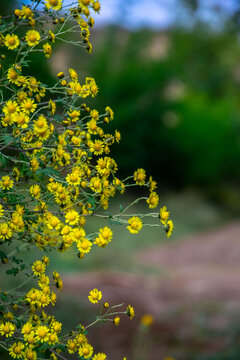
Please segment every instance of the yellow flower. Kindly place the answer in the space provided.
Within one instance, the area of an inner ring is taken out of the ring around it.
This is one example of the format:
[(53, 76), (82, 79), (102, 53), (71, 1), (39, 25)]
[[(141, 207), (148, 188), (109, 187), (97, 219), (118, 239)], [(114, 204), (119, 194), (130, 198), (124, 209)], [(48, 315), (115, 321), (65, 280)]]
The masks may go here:
[(64, 73), (63, 72), (59, 72), (57, 75), (59, 79), (60, 77), (60, 79), (64, 77)]
[(137, 184), (141, 186), (145, 184), (145, 179), (146, 177), (145, 170), (141, 168), (139, 169), (137, 169), (134, 173), (134, 179), (136, 183)]
[(0, 325), (0, 333), (2, 336), (6, 336), (6, 338), (14, 336), (13, 335), (16, 327), (15, 324), (14, 324), (10, 322), (6, 322)]
[(58, 218), (58, 217), (52, 215), (50, 216), (49, 217), (47, 221), (47, 226), (50, 230), (54, 229), (57, 230), (61, 228), (61, 222)]
[(153, 316), (149, 314), (146, 314), (142, 316), (141, 319), (141, 324), (147, 327), (151, 325), (152, 324), (154, 320)]
[(52, 48), (50, 44), (48, 43), (44, 44), (43, 47), (44, 53), (46, 58), (49, 58), (52, 54)]
[(75, 339), (76, 342), (78, 346), (80, 346), (86, 343), (87, 343), (87, 339), (85, 335), (83, 334), (78, 334)]
[(24, 344), (20, 342), (16, 342), (18, 343), (14, 343), (9, 349), (9, 353), (14, 359), (17, 358), (17, 359), (22, 358), (24, 354), (23, 349), (24, 351)]
[(13, 119), (13, 115), (6, 115), (6, 116), (1, 118), (1, 122), (3, 127), (7, 127), (8, 125), (12, 125), (14, 123)]
[(114, 116), (114, 113), (112, 109), (108, 106), (108, 107), (105, 108), (106, 114), (106, 116), (110, 119), (108, 120), (113, 120)]
[(31, 334), (31, 333), (33, 329), (33, 324), (32, 326), (31, 322), (26, 322), (22, 327), (21, 333), (25, 335), (25, 334), (27, 335)]
[(18, 47), (20, 43), (18, 36), (14, 34), (7, 34), (4, 39), (4, 43), (6, 47), (10, 50), (12, 50)]
[(39, 280), (38, 283), (39, 286), (43, 291), (45, 293), (46, 286), (48, 285), (50, 280), (49, 277), (43, 274), (40, 274)]
[(54, 44), (55, 40), (55, 35), (50, 29), (49, 32), (49, 38), (48, 36), (49, 41), (53, 42)]
[(34, 46), (38, 44), (40, 39), (40, 33), (38, 31), (34, 30), (29, 30), (26, 34), (25, 38), (29, 46)]
[(69, 74), (71, 78), (73, 81), (77, 81), (78, 80), (78, 76), (76, 71), (74, 69), (70, 68), (69, 70)]
[(90, 182), (89, 188), (90, 187), (92, 191), (97, 192), (101, 192), (102, 190), (102, 185), (101, 181), (99, 177), (93, 177)]
[(10, 312), (6, 312), (8, 313), (4, 313), (3, 317), (4, 315), (4, 319), (9, 320), (9, 321), (13, 320), (14, 317), (12, 313)]
[(151, 192), (148, 199), (146, 200), (149, 205), (149, 208), (156, 208), (158, 204), (159, 200), (159, 196), (155, 193), (157, 192)]
[(14, 11), (14, 15), (17, 17), (21, 17), (22, 15), (22, 11), (19, 9), (15, 9)]
[[(29, 89), (30, 90), (34, 92), (35, 92), (39, 91), (39, 96), (40, 94), (40, 92), (39, 87), (40, 83), (39, 80), (38, 82), (36, 78), (31, 76), (31, 77), (28, 78), (27, 85)], [(45, 91), (43, 89), (45, 88), (42, 88), (41, 91)]]
[(39, 185), (35, 184), (36, 185), (32, 185), (30, 188), (30, 194), (37, 199), (39, 199), (41, 194), (41, 189)]
[(127, 310), (127, 315), (131, 318), (129, 319), (133, 319), (133, 318), (135, 315), (134, 308), (130, 305), (128, 305)]
[(91, 116), (93, 120), (98, 120), (99, 116), (99, 112), (97, 110), (93, 109), (92, 111), (91, 109), (90, 116)]
[(86, 80), (86, 85), (88, 86), (92, 97), (95, 97), (96, 96), (98, 92), (98, 88), (94, 79), (95, 78), (87, 77)]
[(33, 17), (33, 13), (31, 9), (27, 6), (23, 6), (22, 9), (22, 14), (23, 18), (26, 18), (31, 19)]
[(47, 185), (47, 189), (52, 193), (56, 193), (61, 185), (58, 183), (50, 180), (49, 184)]
[(48, 338), (48, 343), (51, 345), (53, 345), (57, 343), (58, 341), (58, 337), (56, 333), (49, 333)]
[(78, 241), (77, 242), (77, 247), (80, 252), (80, 253), (84, 253), (84, 254), (89, 252), (91, 249), (92, 245), (91, 241), (86, 238), (82, 238)]
[(79, 216), (78, 212), (73, 209), (69, 209), (71, 210), (67, 211), (66, 216), (65, 214), (66, 223), (69, 223), (69, 225), (75, 225), (77, 224), (79, 220)]
[(22, 112), (18, 112), (20, 113), (16, 113), (12, 115), (12, 119), (16, 124), (17, 122), (18, 127), (22, 127), (20, 128), (24, 129), (28, 127), (28, 123), (30, 119), (29, 120), (29, 116), (28, 116)]
[(35, 334), (34, 331), (30, 331), (32, 332), (29, 334), (24, 334), (24, 339), (29, 346), (32, 347), (32, 344), (33, 346), (36, 342)]
[(12, 217), (10, 225), (11, 229), (13, 229), (19, 231), (19, 232), (24, 231), (24, 222), (22, 216), (16, 212), (14, 212), (13, 214), (12, 212)]
[(42, 261), (38, 260), (34, 262), (32, 266), (32, 270), (33, 272), (36, 276), (40, 276), (44, 274), (46, 265), (42, 262)]
[(8, 190), (12, 189), (14, 184), (13, 180), (11, 180), (9, 176), (3, 176), (0, 182), (0, 187), (4, 190)]
[(109, 243), (111, 241), (113, 233), (112, 232), (110, 228), (106, 227), (102, 228), (99, 231), (99, 237), (103, 239), (106, 243)]
[(72, 234), (74, 241), (78, 242), (79, 240), (83, 239), (86, 234), (84, 229), (77, 227), (78, 228), (74, 228), (72, 232)]
[(46, 0), (45, 3), (46, 8), (48, 9), (52, 8), (54, 10), (60, 10), (62, 6), (62, 0)]
[(71, 185), (76, 186), (80, 184), (81, 182), (81, 177), (75, 172), (71, 172), (73, 173), (68, 174), (66, 178), (66, 180), (70, 186)]
[(87, 126), (89, 134), (93, 134), (96, 135), (99, 128), (97, 125), (96, 120), (92, 119), (87, 123)]
[(170, 214), (168, 210), (167, 212), (167, 209), (165, 205), (164, 207), (160, 209), (159, 216), (160, 219), (163, 224), (167, 224), (166, 223), (168, 219)]
[(99, 1), (95, 1), (93, 5), (93, 10), (98, 13), (99, 13), (101, 5), (100, 7), (100, 5)]
[(150, 176), (149, 179), (149, 184), (150, 192), (151, 192), (156, 189), (157, 185), (157, 182), (153, 180), (152, 176)]
[(37, 104), (33, 103), (35, 102), (30, 98), (28, 98), (24, 100), (21, 104), (21, 108), (23, 112), (29, 114), (34, 112), (37, 107)]
[(33, 157), (30, 162), (31, 164), (31, 168), (34, 173), (36, 170), (38, 170), (39, 166), (39, 162), (38, 162), (37, 158)]
[(19, 107), (16, 101), (9, 100), (3, 108), (3, 111), (5, 115), (11, 115), (18, 111), (19, 111)]
[(115, 138), (117, 143), (119, 143), (121, 139), (121, 133), (119, 131), (115, 130)]
[(3, 216), (4, 210), (2, 205), (0, 205), (0, 218)]
[(47, 256), (43, 256), (42, 260), (44, 264), (48, 266), (50, 261), (49, 262), (49, 258)]
[(7, 79), (12, 83), (16, 83), (17, 80), (20, 74), (20, 72), (21, 68), (17, 67), (12, 67), (8, 69), (7, 74)]
[(51, 114), (54, 115), (56, 111), (56, 103), (54, 102), (50, 99), (49, 102), (49, 106)]
[(82, 3), (83, 6), (87, 6), (90, 5), (91, 1), (92, 0), (79, 0), (79, 4), (81, 5)]
[(38, 301), (38, 299), (40, 291), (34, 288), (33, 288), (26, 294), (25, 298), (27, 302), (29, 302), (30, 305), (33, 305), (37, 303)]
[(44, 132), (48, 130), (48, 124), (46, 118), (42, 115), (40, 115), (37, 120), (34, 121), (34, 123), (33, 130), (35, 134), (40, 135), (44, 133)]
[(106, 360), (106, 354), (102, 353), (98, 353), (94, 355), (92, 359), (93, 360)]
[(113, 323), (117, 326), (119, 325), (120, 321), (120, 317), (118, 316), (113, 319)]
[(174, 226), (172, 220), (168, 220), (166, 224), (165, 225), (165, 229), (167, 236), (168, 237), (169, 237), (173, 234), (172, 233)]
[(25, 349), (24, 356), (24, 360), (37, 360), (37, 354), (35, 350), (34, 352), (30, 346), (29, 348)]
[(60, 322), (54, 320), (51, 324), (51, 328), (53, 332), (58, 333), (61, 331), (62, 325)]
[(94, 304), (94, 303), (98, 303), (102, 298), (102, 292), (95, 288), (89, 292), (89, 294), (88, 298), (90, 302)]
[(140, 229), (141, 231), (143, 224), (142, 226), (142, 222), (140, 218), (138, 217), (133, 217), (128, 220), (129, 226), (127, 226), (127, 228), (130, 232), (134, 234), (139, 232)]
[(78, 351), (79, 355), (85, 359), (89, 359), (92, 356), (93, 352), (93, 348), (90, 344), (86, 343), (81, 346), (80, 346)]
[(10, 239), (10, 238), (12, 235), (12, 231), (8, 225), (7, 223), (3, 223), (1, 224), (0, 225), (0, 239), (7, 240), (5, 239)]
[(75, 340), (69, 339), (67, 343), (67, 348), (69, 353), (72, 354), (76, 352), (78, 347), (77, 344), (77, 342)]
[(50, 288), (46, 286), (45, 291), (44, 293), (43, 291), (39, 293), (39, 295), (37, 305), (40, 307), (44, 307), (48, 305), (49, 305), (49, 304), (51, 300), (50, 295), (49, 297)]
[(42, 342), (46, 342), (48, 341), (49, 331), (48, 327), (44, 325), (40, 326), (39, 325), (35, 331), (36, 336), (36, 340)]
[(79, 121), (80, 111), (74, 110), (70, 110), (72, 111), (68, 112), (69, 117), (70, 117), (72, 122), (76, 122), (78, 119)]

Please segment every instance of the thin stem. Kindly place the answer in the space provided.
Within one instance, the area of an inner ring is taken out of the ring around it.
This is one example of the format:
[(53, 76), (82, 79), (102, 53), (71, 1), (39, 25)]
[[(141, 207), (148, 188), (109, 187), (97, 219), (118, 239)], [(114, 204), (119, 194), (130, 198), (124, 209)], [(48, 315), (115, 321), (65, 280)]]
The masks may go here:
[(64, 360), (66, 360), (68, 359), (63, 356), (54, 351), (54, 350), (51, 349), (49, 350), (53, 353), (58, 357)]
[(31, 277), (28, 277), (27, 279), (17, 286), (7, 291), (7, 293), (13, 292), (18, 289), (22, 287), (26, 284), (31, 280)]

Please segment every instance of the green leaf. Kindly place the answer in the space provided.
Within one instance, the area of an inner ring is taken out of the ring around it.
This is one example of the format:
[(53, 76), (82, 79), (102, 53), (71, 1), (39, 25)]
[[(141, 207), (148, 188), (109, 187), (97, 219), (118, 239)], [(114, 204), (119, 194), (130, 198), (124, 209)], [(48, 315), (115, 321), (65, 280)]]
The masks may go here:
[(13, 268), (8, 270), (7, 269), (6, 274), (16, 276), (19, 271), (19, 269), (17, 268)]
[(6, 294), (2, 292), (1, 294), (1, 298), (4, 302), (7, 298)]
[(7, 134), (3, 134), (5, 135), (2, 135), (3, 141), (5, 145), (7, 145), (11, 143), (14, 139), (11, 135)]
[(19, 264), (24, 261), (20, 259), (17, 259), (14, 255), (11, 259), (11, 261), (17, 264)]
[(7, 258), (7, 255), (2, 251), (0, 251), (0, 258), (2, 259)]
[(122, 225), (122, 222), (117, 220), (108, 219), (109, 224)]
[(59, 172), (56, 170), (50, 167), (46, 167), (45, 169), (41, 169), (37, 170), (35, 174), (37, 175), (35, 176), (38, 176), (42, 178), (47, 176), (47, 175), (51, 176), (52, 175), (60, 176)]

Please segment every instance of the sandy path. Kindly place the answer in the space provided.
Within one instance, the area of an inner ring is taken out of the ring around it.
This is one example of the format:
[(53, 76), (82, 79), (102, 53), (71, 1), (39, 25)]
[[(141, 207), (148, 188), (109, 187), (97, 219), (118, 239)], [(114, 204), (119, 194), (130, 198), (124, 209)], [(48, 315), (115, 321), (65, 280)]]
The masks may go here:
[[(155, 322), (152, 328), (154, 343), (149, 354), (145, 359), (158, 360), (172, 352), (180, 359), (186, 358), (185, 344), (190, 352), (196, 350), (200, 353), (219, 351), (228, 346), (229, 340), (225, 333), (219, 338), (199, 337), (196, 333), (199, 329), (208, 328), (215, 331), (226, 330), (230, 323), (234, 322), (240, 314), (240, 222), (236, 222), (218, 229), (202, 233), (182, 240), (176, 243), (172, 243), (151, 248), (136, 254), (133, 260), (143, 266), (157, 270), (147, 276), (123, 273), (103, 273), (80, 275), (70, 275), (64, 278), (65, 291), (72, 293), (78, 297), (86, 297), (89, 289), (97, 287), (102, 290), (106, 300), (113, 304), (122, 302), (134, 304), (138, 315), (136, 321), (124, 320), (121, 326), (113, 331), (111, 324), (95, 331), (94, 336), (100, 348), (103, 341), (105, 347), (114, 360), (119, 358), (119, 348), (132, 356), (131, 350), (140, 316), (145, 313), (154, 314)], [(189, 355), (189, 359), (194, 359), (194, 356)], [(171, 344), (173, 337), (176, 343)]]

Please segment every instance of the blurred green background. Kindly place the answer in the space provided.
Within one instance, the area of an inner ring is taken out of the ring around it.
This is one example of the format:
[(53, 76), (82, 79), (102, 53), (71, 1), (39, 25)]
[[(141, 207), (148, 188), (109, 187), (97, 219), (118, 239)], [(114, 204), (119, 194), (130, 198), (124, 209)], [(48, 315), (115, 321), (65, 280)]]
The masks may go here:
[[(130, 174), (141, 166), (159, 182), (160, 204), (169, 207), (175, 226), (174, 237), (167, 241), (163, 233), (146, 229), (134, 238), (126, 230), (113, 225), (114, 239), (106, 249), (95, 249), (81, 262), (70, 254), (66, 255), (51, 254), (51, 270), (59, 270), (65, 277), (67, 291), (60, 298), (56, 311), (59, 318), (65, 321), (66, 327), (70, 329), (77, 313), (83, 322), (94, 317), (94, 310), (81, 300), (81, 295), (73, 297), (71, 291), (76, 290), (87, 299), (87, 291), (94, 283), (91, 276), (101, 277), (103, 287), (111, 300), (120, 301), (125, 284), (130, 294), (125, 300), (136, 304), (137, 316), (134, 325), (125, 323), (114, 331), (109, 328), (96, 330), (93, 336), (99, 351), (108, 351), (109, 359), (118, 360), (126, 354), (128, 360), (156, 360), (171, 357), (181, 360), (238, 360), (240, 356), (240, 307), (236, 305), (240, 299), (237, 282), (232, 281), (232, 276), (240, 273), (238, 245), (233, 242), (240, 240), (238, 219), (240, 211), (240, 45), (239, 41), (240, 17), (240, 5), (238, 1), (225, 1), (183, 0), (169, 1), (170, 12), (179, 14), (172, 20), (157, 24), (138, 23), (132, 10), (133, 5), (144, 6), (143, 1), (115, 1), (116, 7), (112, 21), (103, 21), (92, 32), (93, 52), (90, 56), (75, 48), (56, 43), (54, 53), (48, 62), (37, 56), (33, 58), (32, 72), (38, 72), (38, 78), (44, 82), (54, 82), (58, 71), (68, 72), (69, 66), (79, 71), (80, 79), (93, 75), (99, 87), (99, 95), (86, 103), (102, 112), (108, 104), (115, 111), (115, 119), (109, 126), (109, 133), (117, 128), (122, 134), (120, 145), (114, 145), (111, 154), (118, 162), (120, 178)], [(140, 318), (145, 312), (152, 313), (156, 319), (153, 327), (143, 332), (139, 326)], [(153, 255), (159, 248), (170, 257), (168, 266), (160, 256), (158, 263), (142, 261), (148, 253)], [(192, 289), (183, 291), (183, 299), (178, 300), (178, 294), (185, 285), (190, 273), (193, 284), (200, 287), (197, 297)], [(128, 192), (125, 198), (118, 198), (111, 206), (118, 211), (120, 203), (128, 204), (135, 194)], [(1, 13), (7, 13), (15, 1), (0, 2)], [(209, 290), (208, 297), (201, 291), (201, 281), (208, 281)], [(178, 263), (182, 246), (190, 256), (183, 257), (183, 265)], [(88, 224), (88, 231), (95, 231), (100, 225), (97, 221)], [(111, 1), (101, 0), (103, 10), (111, 5)], [(140, 296), (135, 288), (133, 279), (142, 289)], [(174, 282), (175, 274), (182, 271), (183, 275)], [(234, 282), (230, 292), (223, 286)], [(136, 207), (136, 211), (145, 212), (146, 208)], [(166, 1), (156, 0), (155, 4), (166, 4)], [(118, 281), (119, 274), (123, 274), (123, 283)], [(201, 258), (196, 260), (197, 268), (193, 260), (197, 255)], [(227, 255), (232, 246), (234, 254)], [(39, 252), (35, 252), (34, 257), (39, 258)], [(145, 282), (150, 292), (146, 293)], [(167, 307), (160, 310), (161, 304)], [(203, 250), (201, 243), (207, 245)], [(153, 6), (151, 0), (147, 6)]]

